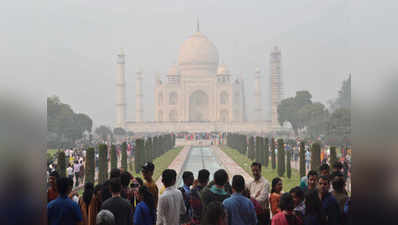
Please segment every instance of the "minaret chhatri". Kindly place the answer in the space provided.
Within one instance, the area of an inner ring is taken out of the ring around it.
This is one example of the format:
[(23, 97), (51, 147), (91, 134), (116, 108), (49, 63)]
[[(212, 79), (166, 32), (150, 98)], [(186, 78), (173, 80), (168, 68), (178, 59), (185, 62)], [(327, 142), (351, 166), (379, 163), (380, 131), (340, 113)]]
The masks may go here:
[(123, 52), (123, 50), (121, 50), (120, 54), (117, 55), (117, 63), (118, 71), (116, 85), (117, 92), (116, 107), (116, 127), (125, 128), (126, 111), (125, 90), (125, 56)]
[(263, 111), (261, 98), (260, 77), (261, 79), (260, 70), (259, 68), (256, 68), (255, 74), (256, 72), (255, 79), (255, 91), (254, 95), (256, 100), (256, 106), (255, 110), (256, 118), (257, 121), (262, 121), (263, 115)]
[(271, 115), (272, 121), (272, 126), (277, 127), (279, 126), (277, 108), (283, 96), (281, 68), (281, 53), (280, 49), (276, 46), (275, 46), (272, 51), (270, 55), (271, 80), (271, 103), (272, 117)]
[(142, 70), (140, 69), (138, 69), (136, 73), (136, 122), (143, 122), (143, 100), (142, 83), (143, 78), (142, 75)]

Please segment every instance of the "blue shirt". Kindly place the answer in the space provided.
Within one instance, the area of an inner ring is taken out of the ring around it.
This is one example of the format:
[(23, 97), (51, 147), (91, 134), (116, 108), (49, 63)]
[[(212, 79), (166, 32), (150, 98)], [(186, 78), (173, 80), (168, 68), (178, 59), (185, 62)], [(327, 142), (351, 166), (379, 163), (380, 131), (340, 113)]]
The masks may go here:
[(78, 204), (69, 198), (65, 196), (59, 196), (54, 200), (47, 204), (48, 224), (51, 225), (74, 225), (79, 222), (82, 221), (82, 214)]
[(151, 213), (151, 211), (145, 202), (141, 201), (136, 207), (134, 214), (134, 225), (153, 225), (154, 223), (154, 212)]
[(239, 193), (234, 193), (228, 198), (223, 201), (223, 205), (227, 211), (228, 217), (228, 221), (229, 225), (255, 225), (257, 224), (257, 220), (256, 213), (253, 203), (246, 197)]
[(337, 201), (329, 191), (322, 199), (322, 206), (327, 216), (327, 220), (328, 220), (327, 224), (330, 225), (335, 225), (340, 224), (341, 220), (340, 214), (339, 205)]

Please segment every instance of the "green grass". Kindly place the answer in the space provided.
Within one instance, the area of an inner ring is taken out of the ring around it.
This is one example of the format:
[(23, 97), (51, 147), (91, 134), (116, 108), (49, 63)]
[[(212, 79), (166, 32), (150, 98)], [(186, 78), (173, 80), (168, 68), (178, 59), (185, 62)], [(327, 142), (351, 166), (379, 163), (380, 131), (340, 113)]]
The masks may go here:
[[(223, 151), (240, 166), (249, 174), (251, 175), (252, 174), (250, 166), (253, 161), (251, 160), (245, 155), (240, 154), (238, 151), (227, 146), (220, 146), (220, 149)], [(299, 172), (295, 169), (292, 168), (292, 175), (290, 179), (286, 177), (281, 177), (281, 178), (283, 182), (283, 192), (287, 192), (292, 188), (296, 186), (299, 186), (300, 180)], [(269, 167), (267, 168), (263, 166), (262, 169), (262, 173), (263, 177), (269, 181), (271, 186), (272, 179), (276, 177), (278, 177), (277, 170), (277, 169), (273, 170), (271, 167), (271, 161), (269, 161)]]
[[(177, 156), (179, 154), (183, 147), (181, 146), (179, 146), (169, 151), (157, 158), (153, 160), (153, 164), (155, 165), (155, 169), (153, 177), (153, 180), (156, 182), (159, 177), (160, 177), (163, 170), (168, 168), (168, 167)], [(139, 174), (135, 173), (135, 170), (130, 170), (129, 168), (129, 172), (135, 177), (142, 177), (142, 174)], [(132, 164), (132, 168), (134, 168), (134, 161)]]
[(51, 156), (52, 156), (57, 153), (58, 150), (56, 149), (49, 149), (48, 148), (47, 153), (51, 154)]

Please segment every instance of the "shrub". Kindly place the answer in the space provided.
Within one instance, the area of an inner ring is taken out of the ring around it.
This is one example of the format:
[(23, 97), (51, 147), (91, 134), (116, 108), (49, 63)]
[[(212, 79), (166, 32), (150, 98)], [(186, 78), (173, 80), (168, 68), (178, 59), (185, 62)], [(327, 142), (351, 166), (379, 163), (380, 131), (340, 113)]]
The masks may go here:
[(94, 183), (95, 177), (95, 152), (94, 148), (90, 147), (91, 148), (88, 148), (86, 152), (85, 173), (85, 178), (86, 182), (89, 182)]
[(306, 176), (306, 171), (305, 154), (305, 143), (302, 141), (301, 140), (300, 147), (300, 153), (299, 151), (300, 159), (300, 177)]
[(317, 142), (316, 142), (312, 144), (311, 151), (311, 169), (319, 172), (320, 165), (321, 165), (320, 148), (320, 144)]

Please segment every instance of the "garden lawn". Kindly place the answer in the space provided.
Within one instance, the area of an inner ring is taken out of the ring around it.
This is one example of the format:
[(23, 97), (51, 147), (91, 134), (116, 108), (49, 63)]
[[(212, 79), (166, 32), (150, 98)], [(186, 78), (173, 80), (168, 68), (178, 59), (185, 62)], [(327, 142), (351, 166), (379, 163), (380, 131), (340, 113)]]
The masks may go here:
[(47, 152), (48, 153), (52, 156), (54, 156), (57, 152), (59, 150), (55, 149), (48, 149)]
[[(172, 162), (177, 156), (180, 152), (184, 146), (180, 146), (170, 150), (159, 157), (154, 159), (153, 162), (155, 166), (155, 170), (153, 176), (153, 180), (156, 182), (159, 177), (160, 177), (163, 170), (167, 169)], [(135, 168), (134, 166), (134, 162), (131, 162), (130, 166), (129, 171), (134, 177), (139, 177), (143, 178), (141, 173), (139, 174), (135, 173), (135, 170), (130, 168)]]
[[(240, 166), (249, 174), (251, 175), (252, 174), (250, 166), (251, 165), (253, 161), (249, 159), (246, 155), (240, 154), (238, 151), (227, 146), (220, 146), (220, 149), (223, 151)], [(296, 186), (299, 186), (300, 182), (300, 178), (299, 173), (297, 170), (292, 168), (292, 175), (290, 179), (286, 177), (286, 173), (285, 171), (285, 176), (280, 178), (283, 180), (283, 192), (288, 192), (292, 188)], [(272, 179), (278, 176), (277, 171), (277, 167), (274, 171), (271, 167), (271, 158), (269, 161), (269, 167), (266, 168), (263, 164), (262, 171), (262, 173), (263, 177), (269, 181), (271, 186)]]

